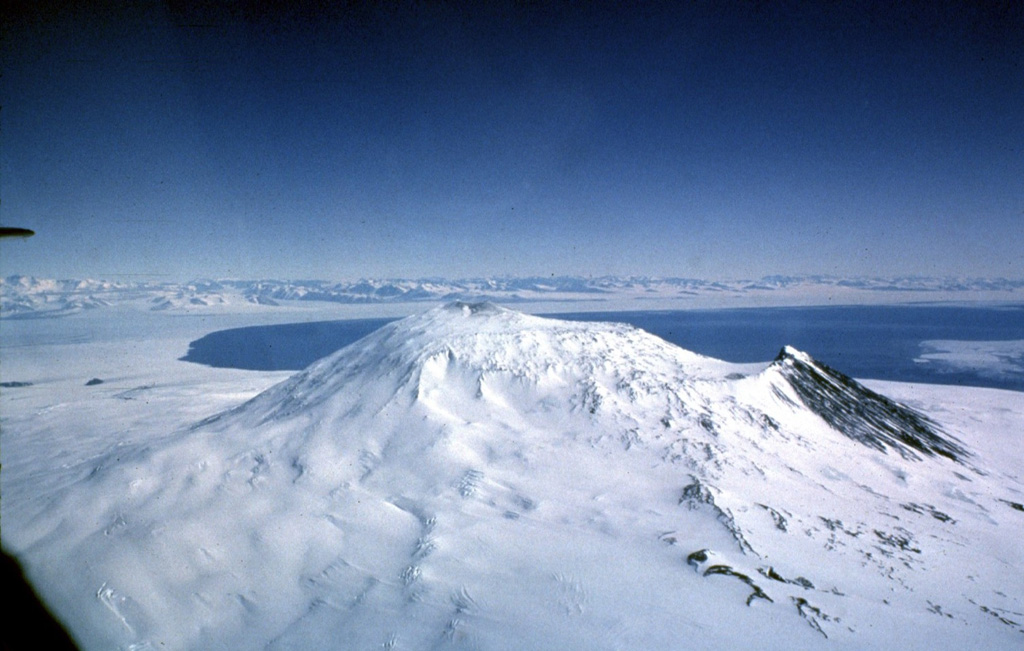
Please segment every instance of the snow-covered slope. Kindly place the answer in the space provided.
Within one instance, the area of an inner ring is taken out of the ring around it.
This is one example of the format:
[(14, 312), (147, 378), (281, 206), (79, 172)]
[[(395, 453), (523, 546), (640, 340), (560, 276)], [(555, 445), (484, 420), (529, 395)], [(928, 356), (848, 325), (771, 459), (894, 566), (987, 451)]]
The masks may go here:
[(966, 436), (787, 347), (773, 363), (739, 366), (692, 354), (630, 326), (540, 319), (487, 304), (453, 303), (387, 326), (238, 406), (184, 430), (147, 436), (140, 445), (115, 446), (78, 469), (43, 501), (4, 511), (4, 543), (28, 561), (30, 574), (88, 648), (708, 648), (1008, 648), (1024, 644), (1024, 553), (1018, 544), (1024, 487), (1009, 463), (994, 464)]

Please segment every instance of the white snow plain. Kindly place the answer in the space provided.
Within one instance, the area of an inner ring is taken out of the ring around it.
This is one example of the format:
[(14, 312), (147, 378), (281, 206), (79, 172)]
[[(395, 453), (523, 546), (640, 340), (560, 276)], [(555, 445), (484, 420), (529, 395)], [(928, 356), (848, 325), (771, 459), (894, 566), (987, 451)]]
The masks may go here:
[[(865, 445), (836, 429), (812, 409), (792, 374), (802, 368), (821, 370), (796, 350), (773, 364), (734, 365), (690, 353), (630, 326), (544, 320), (489, 305), (451, 304), (392, 324), (296, 374), (208, 368), (180, 361), (189, 340), (215, 327), (212, 322), (124, 312), (118, 320), (84, 314), (70, 342), (31, 333), (31, 323), (3, 333), (2, 379), (33, 384), (2, 389), (2, 540), (84, 649), (249, 649), (369, 648), (588, 649), (1012, 648), (1024, 645), (1024, 552), (1019, 543), (1024, 517), (1024, 395), (1012, 391), (872, 382), (869, 388), (916, 409), (956, 454), (898, 444)], [(825, 373), (823, 402), (854, 419), (863, 418), (847, 386)]]

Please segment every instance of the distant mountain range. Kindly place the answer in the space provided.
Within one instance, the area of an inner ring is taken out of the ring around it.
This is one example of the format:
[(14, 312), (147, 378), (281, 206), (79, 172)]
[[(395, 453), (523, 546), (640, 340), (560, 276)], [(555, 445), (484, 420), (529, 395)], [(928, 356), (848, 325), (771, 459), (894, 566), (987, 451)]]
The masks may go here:
[(551, 301), (583, 301), (604, 303), (642, 301), (637, 307), (655, 307), (646, 301), (659, 301), (696, 307), (713, 305), (878, 303), (982, 298), (988, 300), (1019, 300), (1024, 294), (1024, 279), (903, 277), (899, 278), (844, 278), (825, 276), (767, 276), (757, 280), (716, 281), (673, 277), (517, 277), (458, 279), (362, 279), (354, 281), (296, 280), (198, 280), (190, 282), (119, 282), (85, 279), (56, 280), (14, 275), (0, 280), (0, 316), (7, 318), (58, 316), (122, 304), (149, 310), (193, 311), (207, 309), (261, 306), (273, 307), (300, 301), (316, 301), (340, 304), (371, 304), (463, 300), (486, 300), (508, 303)]

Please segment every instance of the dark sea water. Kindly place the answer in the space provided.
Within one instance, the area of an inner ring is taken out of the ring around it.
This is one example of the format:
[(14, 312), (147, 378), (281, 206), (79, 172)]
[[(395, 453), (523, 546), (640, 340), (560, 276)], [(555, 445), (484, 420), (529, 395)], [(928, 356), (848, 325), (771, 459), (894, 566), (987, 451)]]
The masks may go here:
[[(734, 362), (758, 362), (772, 360), (784, 345), (791, 345), (840, 371), (857, 378), (994, 387), (1024, 391), (1024, 354), (1002, 358), (1001, 363), (989, 367), (914, 361), (930, 349), (923, 343), (938, 340), (961, 342), (999, 342), (1024, 340), (1024, 306), (978, 308), (974, 307), (861, 306), (845, 307), (723, 309), (698, 311), (650, 311), (561, 314), (557, 318), (585, 321), (613, 321), (630, 323), (691, 351)], [(375, 330), (394, 319), (363, 319), (249, 327), (213, 332), (193, 342), (184, 360), (215, 366), (262, 370), (298, 370)]]

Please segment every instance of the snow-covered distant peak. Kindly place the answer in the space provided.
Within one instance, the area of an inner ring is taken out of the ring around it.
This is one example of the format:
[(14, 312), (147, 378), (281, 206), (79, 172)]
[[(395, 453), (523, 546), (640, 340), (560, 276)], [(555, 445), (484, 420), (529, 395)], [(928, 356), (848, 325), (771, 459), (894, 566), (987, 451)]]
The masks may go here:
[(19, 318), (68, 315), (61, 302), (83, 294), (101, 293), (110, 305), (131, 305), (137, 309), (175, 312), (212, 312), (262, 310), (310, 302), (342, 304), (406, 304), (458, 299), (474, 305), (476, 301), (492, 300), (507, 303), (558, 301), (613, 307), (627, 305), (646, 308), (658, 306), (689, 307), (898, 303), (919, 300), (962, 300), (1019, 301), (1024, 280), (988, 279), (844, 279), (818, 276), (798, 277), (770, 277), (759, 280), (716, 281), (679, 278), (620, 277), (494, 278), (458, 279), (366, 279), (347, 281), (266, 279), (258, 280), (229, 279), (188, 282), (130, 281), (118, 282), (40, 279), (26, 276), (10, 276), (0, 280), (0, 318)]
[[(963, 462), (971, 455), (925, 414), (891, 400), (788, 345), (773, 362), (762, 365), (737, 365), (695, 354), (628, 324), (569, 321), (528, 315), (489, 303), (455, 301), (388, 325), (325, 358), (229, 413), (213, 417), (210, 421), (245, 422), (247, 427), (272, 422), (314, 422), (349, 427), (352, 413), (418, 413), (429, 422), (463, 424), (504, 417), (511, 426), (536, 419), (539, 413), (586, 414), (599, 430), (626, 424), (661, 423), (634, 427), (635, 444), (656, 445), (665, 428), (693, 428), (716, 446), (722, 446), (720, 432), (769, 431), (780, 423), (817, 421), (828, 436), (799, 437), (808, 448), (829, 447), (844, 439), (883, 454), (893, 452), (910, 461), (936, 456)], [(719, 462), (702, 455), (685, 459), (689, 467), (712, 472)], [(750, 452), (745, 448), (725, 453), (743, 457)]]
[(567, 321), (530, 315), (485, 302), (475, 303), (456, 301), (395, 322), (317, 362), (279, 386), (258, 397), (239, 411), (258, 411), (263, 419), (284, 417), (323, 403), (348, 400), (354, 387), (363, 387), (360, 396), (365, 396), (368, 387), (375, 387), (381, 396), (394, 396), (408, 390), (421, 397), (427, 385), (458, 376), (466, 383), (482, 386), (515, 383), (520, 387), (576, 387), (577, 392), (600, 394), (599, 386), (610, 385), (635, 395), (677, 385), (680, 390), (698, 380), (722, 380), (735, 366), (685, 350), (625, 323)]

